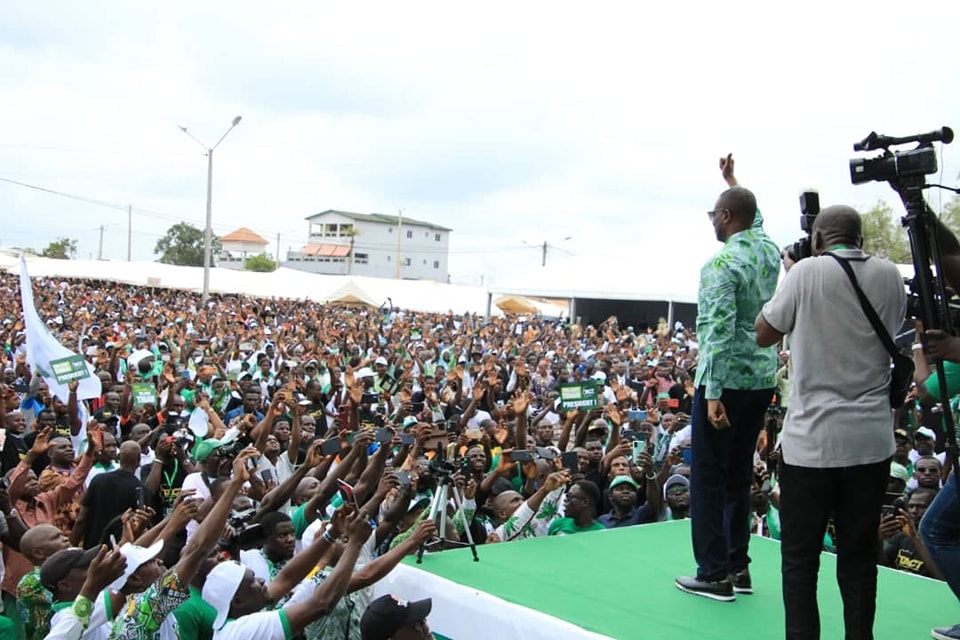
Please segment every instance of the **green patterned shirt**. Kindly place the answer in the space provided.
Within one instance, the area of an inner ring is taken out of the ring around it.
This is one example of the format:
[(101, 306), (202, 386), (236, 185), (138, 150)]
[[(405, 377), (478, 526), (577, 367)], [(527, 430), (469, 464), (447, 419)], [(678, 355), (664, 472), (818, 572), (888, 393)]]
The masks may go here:
[(39, 567), (35, 567), (33, 571), (26, 574), (20, 581), (17, 588), (17, 606), (24, 624), (27, 640), (40, 640), (46, 637), (50, 629), (51, 609), (53, 602), (51, 593), (41, 584), (39, 576)]
[(780, 264), (779, 249), (762, 228), (762, 216), (758, 210), (752, 228), (731, 235), (720, 250), (701, 268), (698, 298), (697, 335), (700, 354), (695, 384), (705, 386), (705, 399), (719, 399), (723, 389), (757, 390), (775, 387), (777, 362), (776, 347), (760, 348), (755, 341), (754, 322), (762, 307), (773, 295), (776, 289)]

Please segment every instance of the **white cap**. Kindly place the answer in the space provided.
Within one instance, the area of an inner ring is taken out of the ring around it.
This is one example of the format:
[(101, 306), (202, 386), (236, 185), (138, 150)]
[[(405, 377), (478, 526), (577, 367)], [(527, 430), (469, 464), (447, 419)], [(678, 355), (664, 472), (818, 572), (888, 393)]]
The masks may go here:
[(368, 367), (363, 367), (358, 370), (354, 374), (356, 378), (360, 379), (374, 376), (374, 373), (372, 369)]
[(388, 365), (388, 361), (383, 357), (381, 356), (376, 358), (375, 363), (377, 365), (382, 365), (386, 366)]
[(126, 565), (123, 574), (112, 583), (108, 588), (113, 591), (120, 591), (126, 584), (130, 576), (142, 565), (158, 556), (163, 548), (163, 540), (159, 539), (154, 544), (149, 547), (143, 547), (135, 545), (131, 543), (126, 543), (120, 547), (120, 553), (126, 560)]
[(244, 566), (234, 561), (225, 561), (220, 563), (210, 571), (204, 583), (202, 591), (202, 599), (216, 610), (216, 616), (212, 626), (214, 631), (220, 630), (225, 624), (230, 608), (231, 603), (238, 590), (246, 571)]

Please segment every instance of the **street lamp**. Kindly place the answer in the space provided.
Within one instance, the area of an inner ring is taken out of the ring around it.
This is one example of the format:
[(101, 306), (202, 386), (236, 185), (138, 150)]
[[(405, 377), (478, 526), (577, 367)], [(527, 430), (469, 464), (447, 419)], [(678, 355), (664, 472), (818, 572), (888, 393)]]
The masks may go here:
[(204, 238), (204, 266), (202, 300), (205, 304), (209, 298), (209, 282), (212, 248), (212, 192), (213, 152), (223, 141), (227, 136), (241, 121), (242, 116), (236, 116), (232, 121), (230, 126), (212, 147), (207, 147), (184, 126), (178, 125), (179, 129), (196, 142), (203, 148), (208, 159), (207, 174), (206, 219)]

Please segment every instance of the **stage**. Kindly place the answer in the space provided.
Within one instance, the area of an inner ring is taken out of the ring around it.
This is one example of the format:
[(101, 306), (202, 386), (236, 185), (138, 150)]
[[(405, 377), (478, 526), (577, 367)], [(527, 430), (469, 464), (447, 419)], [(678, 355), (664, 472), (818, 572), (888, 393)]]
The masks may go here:
[[(392, 592), (405, 599), (434, 598), (430, 624), (437, 637), (454, 640), (621, 639), (663, 638), (668, 640), (742, 638), (783, 638), (779, 543), (755, 536), (751, 544), (753, 595), (740, 595), (734, 603), (718, 602), (680, 592), (674, 585), (674, 577), (693, 573), (689, 520), (679, 521), (478, 547), (480, 563), (473, 562), (468, 548), (425, 556), (420, 566), (412, 556), (377, 586), (377, 593)], [(875, 637), (879, 639), (930, 638), (930, 628), (960, 622), (960, 607), (946, 584), (880, 567)], [(832, 554), (821, 555), (819, 597), (823, 638), (842, 637), (842, 608), (835, 576), (836, 563)]]

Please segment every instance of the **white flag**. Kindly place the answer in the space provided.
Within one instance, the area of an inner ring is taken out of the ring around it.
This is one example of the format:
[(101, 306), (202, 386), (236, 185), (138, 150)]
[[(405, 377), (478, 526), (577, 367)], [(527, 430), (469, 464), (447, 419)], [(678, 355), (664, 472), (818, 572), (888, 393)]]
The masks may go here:
[[(26, 359), (33, 373), (42, 377), (52, 393), (63, 402), (67, 404), (69, 397), (69, 378), (79, 380), (77, 398), (81, 400), (85, 399), (98, 398), (102, 395), (102, 386), (93, 366), (59, 343), (39, 316), (35, 307), (30, 279), (25, 258), (21, 253), (20, 284), (27, 352)], [(86, 369), (86, 374), (81, 370), (84, 365)]]

